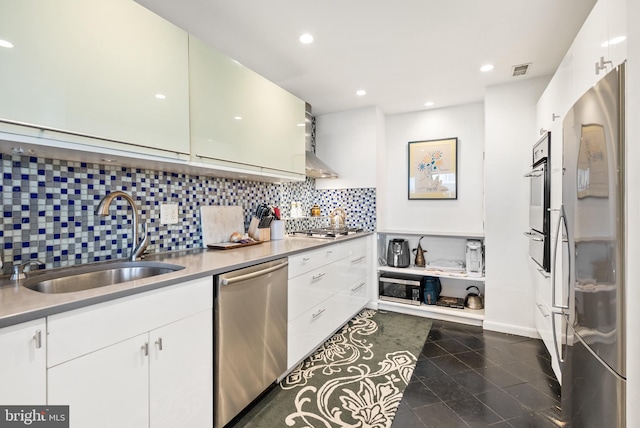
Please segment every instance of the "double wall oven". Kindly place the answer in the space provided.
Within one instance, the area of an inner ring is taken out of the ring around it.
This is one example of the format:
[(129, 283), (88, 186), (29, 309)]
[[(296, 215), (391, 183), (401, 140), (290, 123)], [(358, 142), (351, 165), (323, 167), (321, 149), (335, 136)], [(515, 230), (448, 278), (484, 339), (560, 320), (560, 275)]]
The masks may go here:
[(551, 133), (546, 131), (533, 147), (532, 154), (532, 170), (525, 175), (530, 181), (529, 224), (529, 231), (524, 233), (529, 239), (529, 255), (545, 272), (550, 272), (550, 199), (551, 195), (550, 170), (550, 153)]

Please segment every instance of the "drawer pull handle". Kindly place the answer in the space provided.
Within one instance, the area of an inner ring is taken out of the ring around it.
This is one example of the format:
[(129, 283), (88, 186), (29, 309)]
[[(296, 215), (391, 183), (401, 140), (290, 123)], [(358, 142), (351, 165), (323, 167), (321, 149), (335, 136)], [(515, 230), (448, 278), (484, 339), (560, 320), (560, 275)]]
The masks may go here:
[(321, 309), (316, 312), (317, 313), (312, 314), (312, 319), (314, 319), (320, 316), (320, 315), (326, 311), (326, 309)]
[(38, 349), (42, 348), (42, 334), (41, 330), (37, 330), (34, 335), (33, 338), (35, 341), (35, 345), (36, 349)]
[(357, 263), (365, 259), (366, 257), (367, 256), (362, 256), (358, 258), (351, 261), (351, 263)]
[(161, 337), (155, 341), (155, 343), (158, 347), (159, 351), (162, 351), (163, 349), (163, 342)]
[(305, 257), (301, 260), (305, 261), (309, 261), (311, 259), (309, 257)]
[(350, 290), (353, 292), (358, 291), (360, 289), (364, 286), (365, 286), (366, 283), (362, 282), (364, 283), (362, 283), (355, 287)]
[(143, 355), (146, 356), (150, 355), (149, 354), (149, 344), (150, 343), (146, 342), (141, 346), (141, 350), (143, 351)]
[(312, 275), (312, 280), (314, 281), (319, 279), (326, 275), (326, 273), (320, 273), (320, 274), (313, 276)]
[(329, 255), (333, 253), (333, 251), (331, 250), (327, 250), (327, 254)]

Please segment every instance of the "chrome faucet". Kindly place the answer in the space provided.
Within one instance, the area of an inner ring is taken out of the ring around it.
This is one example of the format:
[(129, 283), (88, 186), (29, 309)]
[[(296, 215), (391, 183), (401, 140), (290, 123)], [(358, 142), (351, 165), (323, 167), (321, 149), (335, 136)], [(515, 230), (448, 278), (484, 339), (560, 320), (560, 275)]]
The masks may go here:
[(42, 266), (46, 265), (39, 260), (30, 260), (18, 265), (13, 265), (12, 270), (12, 274), (10, 279), (15, 281), (27, 278), (26, 277), (26, 273), (24, 271), (25, 268), (32, 265)]
[(96, 211), (96, 215), (104, 216), (108, 215), (111, 202), (117, 197), (121, 197), (129, 203), (133, 212), (133, 218), (132, 225), (133, 229), (132, 244), (133, 247), (129, 258), (132, 262), (142, 257), (144, 252), (149, 243), (147, 223), (143, 223), (143, 238), (139, 240), (138, 230), (139, 216), (133, 198), (125, 192), (117, 190), (108, 194), (102, 198)]

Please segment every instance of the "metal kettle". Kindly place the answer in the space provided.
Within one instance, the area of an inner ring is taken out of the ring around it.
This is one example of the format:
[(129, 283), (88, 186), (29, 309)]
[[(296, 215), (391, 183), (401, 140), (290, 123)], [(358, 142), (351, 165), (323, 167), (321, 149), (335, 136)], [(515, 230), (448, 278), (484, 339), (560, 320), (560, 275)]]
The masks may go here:
[(389, 242), (387, 252), (387, 265), (393, 267), (408, 267), (410, 263), (410, 252), (409, 248), (408, 243), (405, 239), (391, 239)]
[(346, 213), (343, 208), (338, 207), (333, 210), (330, 214), (330, 224), (331, 228), (337, 229), (345, 227), (345, 223)]
[(422, 249), (420, 243), (420, 242), (424, 237), (424, 236), (419, 239), (417, 248), (416, 248), (412, 250), (415, 255), (414, 265), (418, 267), (425, 267), (426, 263), (425, 261), (424, 254), (424, 253), (428, 251)]
[(464, 305), (466, 308), (478, 310), (484, 308), (482, 296), (478, 287), (476, 286), (470, 286), (466, 288), (467, 291), (473, 288), (476, 288), (477, 293), (471, 292), (467, 294), (464, 301)]

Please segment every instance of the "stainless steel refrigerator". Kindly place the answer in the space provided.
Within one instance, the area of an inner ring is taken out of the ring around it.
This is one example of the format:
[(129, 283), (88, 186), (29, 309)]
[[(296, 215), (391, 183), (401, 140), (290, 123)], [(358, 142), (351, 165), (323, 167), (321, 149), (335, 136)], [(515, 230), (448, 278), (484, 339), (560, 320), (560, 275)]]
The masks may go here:
[(610, 72), (578, 100), (567, 114), (563, 123), (563, 158), (562, 203), (553, 255), (552, 266), (561, 267), (561, 275), (555, 275), (553, 280), (554, 332), (557, 336), (556, 345), (562, 372), (562, 415), (567, 425), (576, 428), (625, 427), (625, 399), (626, 381), (624, 275), (625, 224), (624, 213), (624, 97), (625, 63)]

